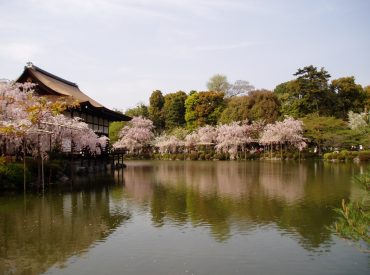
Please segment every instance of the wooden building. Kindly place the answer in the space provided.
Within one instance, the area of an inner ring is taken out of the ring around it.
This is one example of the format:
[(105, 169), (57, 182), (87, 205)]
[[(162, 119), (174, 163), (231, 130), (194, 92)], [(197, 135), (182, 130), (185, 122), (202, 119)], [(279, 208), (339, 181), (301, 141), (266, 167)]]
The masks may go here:
[(18, 83), (31, 82), (37, 84), (35, 87), (35, 92), (40, 95), (51, 97), (60, 97), (64, 98), (69, 102), (77, 101), (80, 106), (68, 108), (65, 114), (71, 117), (79, 117), (83, 119), (96, 134), (108, 136), (109, 130), (109, 123), (113, 121), (129, 121), (131, 118), (118, 112), (116, 112), (105, 107), (82, 92), (79, 88), (77, 84), (64, 79), (50, 73), (36, 66), (31, 63), (27, 63), (22, 74), (17, 80)]

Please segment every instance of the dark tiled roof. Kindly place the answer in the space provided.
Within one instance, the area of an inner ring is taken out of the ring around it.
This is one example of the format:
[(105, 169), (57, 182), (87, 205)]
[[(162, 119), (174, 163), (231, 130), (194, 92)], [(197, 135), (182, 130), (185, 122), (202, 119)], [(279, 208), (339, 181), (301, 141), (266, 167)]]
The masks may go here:
[(123, 120), (127, 121), (131, 119), (131, 118), (120, 113), (111, 110), (105, 107), (101, 104), (88, 96), (83, 92), (79, 88), (77, 84), (64, 79), (59, 77), (44, 70), (36, 66), (31, 63), (29, 63), (22, 74), (18, 79), (17, 82), (22, 82), (26, 80), (27, 75), (29, 75), (36, 79), (38, 82), (52, 91), (54, 95), (58, 95), (63, 96), (70, 97), (74, 100), (76, 100), (81, 104), (86, 104), (90, 105), (95, 108), (100, 109), (104, 113), (108, 115), (109, 113), (112, 117), (112, 119)]

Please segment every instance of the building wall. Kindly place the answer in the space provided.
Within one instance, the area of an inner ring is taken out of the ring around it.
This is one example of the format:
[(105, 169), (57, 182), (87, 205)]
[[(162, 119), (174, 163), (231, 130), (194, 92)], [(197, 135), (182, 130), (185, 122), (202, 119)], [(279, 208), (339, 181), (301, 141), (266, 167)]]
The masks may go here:
[(66, 115), (70, 117), (77, 117), (81, 118), (84, 122), (88, 124), (89, 128), (93, 130), (94, 132), (98, 134), (102, 134), (108, 136), (109, 132), (109, 121), (108, 119), (104, 119), (95, 115), (77, 111), (73, 110), (72, 112), (65, 112), (65, 116)]

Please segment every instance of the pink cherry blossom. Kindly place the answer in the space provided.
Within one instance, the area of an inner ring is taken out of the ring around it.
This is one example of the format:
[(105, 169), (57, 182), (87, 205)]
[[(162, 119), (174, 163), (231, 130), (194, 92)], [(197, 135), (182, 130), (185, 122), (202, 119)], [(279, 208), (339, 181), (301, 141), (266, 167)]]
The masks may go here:
[(148, 146), (154, 137), (154, 133), (153, 132), (154, 126), (152, 121), (148, 119), (141, 117), (133, 117), (131, 121), (121, 130), (119, 135), (120, 139), (115, 143), (113, 145), (114, 148), (122, 148), (127, 150), (131, 153), (140, 152), (144, 147)]

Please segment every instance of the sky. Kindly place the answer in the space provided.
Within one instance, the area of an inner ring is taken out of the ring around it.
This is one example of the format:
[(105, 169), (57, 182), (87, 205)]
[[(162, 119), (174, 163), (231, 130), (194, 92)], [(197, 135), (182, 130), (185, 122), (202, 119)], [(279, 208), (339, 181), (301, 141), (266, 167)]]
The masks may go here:
[(370, 85), (370, 0), (304, 0), (300, 1), (268, 0), (0, 0), (0, 78), (14, 80), (21, 74), (27, 61), (31, 61), (35, 65), (58, 76), (77, 83), (82, 91), (109, 108), (124, 110), (140, 103), (148, 104), (148, 100), (153, 90), (161, 90), (163, 94), (179, 91), (206, 90), (207, 80), (215, 74), (225, 74), (231, 83), (237, 80), (247, 80), (257, 88), (273, 89), (276, 85), (294, 78), (293, 74), (300, 68), (310, 65), (325, 68), (331, 75), (333, 79), (346, 76), (355, 76), (357, 82), (363, 86)]

